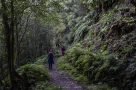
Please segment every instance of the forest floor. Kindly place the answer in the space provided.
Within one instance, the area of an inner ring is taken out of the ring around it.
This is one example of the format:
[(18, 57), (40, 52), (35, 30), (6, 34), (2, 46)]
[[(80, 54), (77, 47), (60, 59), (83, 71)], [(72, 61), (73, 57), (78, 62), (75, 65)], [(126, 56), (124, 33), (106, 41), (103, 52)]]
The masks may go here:
[(53, 67), (53, 70), (50, 70), (51, 82), (52, 83), (56, 86), (60, 87), (62, 90), (84, 90), (82, 86), (80, 85), (75, 81), (68, 75), (63, 71), (59, 71), (57, 68), (56, 62), (57, 63), (56, 61)]

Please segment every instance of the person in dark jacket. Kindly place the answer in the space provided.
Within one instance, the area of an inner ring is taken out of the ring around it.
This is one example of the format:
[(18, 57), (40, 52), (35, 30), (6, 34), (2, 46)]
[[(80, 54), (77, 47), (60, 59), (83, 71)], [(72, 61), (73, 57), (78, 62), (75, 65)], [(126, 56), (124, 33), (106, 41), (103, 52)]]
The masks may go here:
[(65, 54), (65, 49), (64, 45), (61, 49), (62, 56), (66, 55)]
[(49, 70), (52, 70), (52, 66), (54, 63), (54, 56), (52, 52), (52, 51), (51, 49), (48, 55), (48, 58)]

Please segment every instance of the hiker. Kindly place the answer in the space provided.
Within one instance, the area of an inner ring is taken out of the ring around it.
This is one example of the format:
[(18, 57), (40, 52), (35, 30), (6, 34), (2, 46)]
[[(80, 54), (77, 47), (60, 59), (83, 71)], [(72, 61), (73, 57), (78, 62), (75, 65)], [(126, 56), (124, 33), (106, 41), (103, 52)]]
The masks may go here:
[(48, 56), (48, 58), (49, 70), (52, 70), (52, 66), (54, 63), (54, 56), (52, 50), (50, 49)]
[(65, 54), (65, 49), (64, 45), (61, 49), (62, 56), (66, 55)]

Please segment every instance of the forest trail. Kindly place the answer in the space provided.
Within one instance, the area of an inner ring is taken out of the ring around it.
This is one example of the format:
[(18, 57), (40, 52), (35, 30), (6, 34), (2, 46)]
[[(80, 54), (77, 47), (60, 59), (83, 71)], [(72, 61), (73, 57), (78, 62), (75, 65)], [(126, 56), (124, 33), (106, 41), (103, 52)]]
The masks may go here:
[(59, 86), (61, 88), (63, 89), (61, 90), (84, 90), (83, 87), (77, 84), (76, 81), (75, 81), (69, 76), (64, 72), (62, 71), (57, 70), (57, 66), (56, 65), (57, 62), (56, 62), (53, 67), (53, 70), (50, 71), (51, 81), (54, 85)]

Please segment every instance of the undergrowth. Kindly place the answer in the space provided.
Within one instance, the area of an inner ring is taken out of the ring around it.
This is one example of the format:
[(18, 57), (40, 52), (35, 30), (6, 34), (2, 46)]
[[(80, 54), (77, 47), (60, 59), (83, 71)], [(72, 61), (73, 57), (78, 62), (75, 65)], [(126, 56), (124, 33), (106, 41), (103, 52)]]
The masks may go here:
[(116, 73), (116, 69), (117, 68), (113, 67), (117, 65), (116, 60), (113, 55), (109, 55), (107, 51), (105, 51), (95, 54), (97, 53), (92, 53), (91, 50), (82, 48), (81, 46), (76, 46), (74, 47), (69, 50), (68, 49), (67, 55), (64, 55), (66, 56), (60, 58), (58, 64), (59, 62), (59, 69), (65, 70), (66, 71), (71, 74), (74, 78), (76, 80), (83, 83), (88, 84), (92, 83), (93, 82), (97, 82), (101, 80), (102, 79), (104, 80), (107, 74), (111, 72), (109, 72), (109, 67), (111, 70), (115, 70)]
[(21, 66), (21, 67), (17, 69), (17, 71), (22, 78), (24, 78), (25, 82), (26, 80), (27, 88), (28, 86), (30, 90), (59, 90), (61, 89), (56, 86), (52, 85), (50, 81), (50, 77), (48, 72), (49, 72), (46, 66), (47, 62), (47, 56), (43, 56), (39, 57), (33, 64), (27, 64), (23, 66)]

